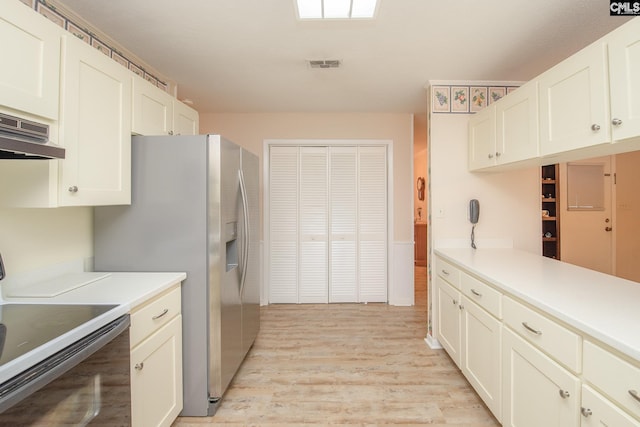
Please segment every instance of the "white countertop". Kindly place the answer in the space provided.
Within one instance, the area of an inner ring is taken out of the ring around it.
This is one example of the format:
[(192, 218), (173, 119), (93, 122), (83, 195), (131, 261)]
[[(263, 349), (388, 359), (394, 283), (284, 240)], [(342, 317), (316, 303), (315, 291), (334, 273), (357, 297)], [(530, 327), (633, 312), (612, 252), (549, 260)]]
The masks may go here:
[(3, 382), (92, 332), (125, 314), (138, 305), (172, 287), (186, 278), (186, 273), (111, 273), (104, 278), (89, 283), (80, 287), (50, 298), (35, 297), (21, 297), (5, 298), (3, 304), (14, 303), (80, 304), (116, 304), (115, 308), (94, 319), (51, 341), (0, 367), (0, 383)]
[(459, 265), (470, 273), (492, 284), (497, 288), (522, 300), (634, 359), (640, 362), (640, 283), (623, 279), (534, 254), (512, 249), (443, 249), (435, 249), (435, 253), (445, 260)]

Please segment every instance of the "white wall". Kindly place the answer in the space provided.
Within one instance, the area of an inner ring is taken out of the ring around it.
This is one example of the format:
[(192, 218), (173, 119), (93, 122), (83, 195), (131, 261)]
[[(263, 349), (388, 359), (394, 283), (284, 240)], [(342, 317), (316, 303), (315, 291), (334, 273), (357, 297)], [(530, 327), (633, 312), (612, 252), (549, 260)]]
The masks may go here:
[(0, 208), (0, 249), (7, 271), (7, 276), (60, 263), (82, 259), (92, 256), (92, 213), (91, 208), (19, 209), (13, 208)]
[[(468, 204), (471, 198), (479, 199), (480, 204), (480, 217), (476, 229), (476, 244), (478, 248), (494, 246), (511, 246), (541, 255), (540, 172), (538, 168), (496, 173), (472, 173), (467, 171), (467, 125), (470, 114), (431, 114), (429, 118), (430, 212), (431, 217), (430, 232), (430, 251), (429, 262), (433, 262), (433, 246), (466, 247), (470, 245), (471, 224), (468, 219)], [(432, 312), (429, 308), (428, 341), (432, 343)], [(432, 287), (430, 283), (429, 288), (429, 306), (433, 300)]]

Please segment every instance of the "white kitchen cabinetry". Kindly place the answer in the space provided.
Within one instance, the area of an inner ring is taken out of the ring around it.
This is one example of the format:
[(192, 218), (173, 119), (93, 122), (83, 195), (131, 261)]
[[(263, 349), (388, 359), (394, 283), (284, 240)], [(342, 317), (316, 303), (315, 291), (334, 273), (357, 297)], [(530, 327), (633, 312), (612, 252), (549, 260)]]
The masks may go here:
[(610, 142), (610, 129), (608, 100), (607, 57), (607, 48), (605, 40), (601, 40), (580, 51), (544, 73), (538, 78), (540, 106), (540, 149), (542, 157)]
[(502, 388), (501, 337), (502, 323), (495, 316), (499, 316), (501, 311), (500, 294), (483, 283), (438, 258), (437, 257), (436, 300), (436, 328), (438, 340), (498, 420), (502, 417), (501, 407), (502, 403), (501, 388)]
[(468, 166), (469, 170), (477, 170), (482, 169), (496, 165), (496, 114), (494, 106), (490, 106), (473, 115), (469, 120), (468, 128), (469, 134), (469, 151)]
[(132, 310), (130, 338), (131, 342), (131, 377), (132, 423), (133, 427), (158, 426), (170, 426), (183, 408), (182, 371), (182, 335), (180, 287), (177, 287)]
[(175, 135), (195, 135), (199, 134), (199, 115), (196, 110), (181, 102), (175, 99), (173, 101), (173, 131)]
[(169, 135), (173, 134), (173, 101), (174, 99), (171, 95), (155, 86), (138, 75), (133, 75), (133, 103), (132, 126), (132, 132), (136, 134), (145, 135)]
[(510, 427), (579, 427), (580, 393), (580, 383), (577, 377), (573, 375), (558, 364), (514, 333), (504, 327), (503, 332), (503, 362), (504, 366), (503, 385), (503, 425)]
[(640, 80), (639, 76), (640, 72), (640, 19), (636, 18), (628, 23), (611, 33), (607, 39), (609, 47), (609, 75), (611, 106), (612, 135), (614, 142), (640, 135)]
[(6, 107), (56, 121), (59, 115), (60, 40), (63, 30), (47, 19), (18, 1), (12, 0), (0, 0), (0, 40), (2, 40), (2, 66), (0, 66), (0, 106)]
[(182, 103), (166, 92), (137, 75), (133, 75), (133, 100), (132, 133), (142, 135), (197, 135), (199, 128), (199, 117), (196, 110)]
[(634, 419), (620, 409), (614, 404), (603, 396), (588, 386), (582, 385), (582, 395), (581, 412), (582, 418), (581, 423), (581, 427), (601, 427), (605, 426), (626, 427), (640, 427), (640, 421)]
[(638, 419), (640, 419), (640, 366), (628, 362), (597, 345), (589, 341), (584, 341), (584, 380)]
[(73, 36), (63, 36), (62, 56), (63, 60), (60, 130), (60, 144), (66, 148), (66, 158), (61, 163), (58, 201), (60, 206), (103, 205), (130, 204), (131, 197), (131, 72), (97, 50)]

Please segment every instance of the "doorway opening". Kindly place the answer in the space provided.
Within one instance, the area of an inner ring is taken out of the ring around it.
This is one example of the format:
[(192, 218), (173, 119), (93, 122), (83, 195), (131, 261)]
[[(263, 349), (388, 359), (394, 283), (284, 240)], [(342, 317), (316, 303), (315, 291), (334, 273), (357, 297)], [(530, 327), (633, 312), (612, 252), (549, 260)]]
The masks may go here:
[(429, 187), (428, 182), (428, 160), (427, 137), (427, 113), (414, 115), (413, 123), (414, 177), (414, 248), (414, 301), (416, 306), (423, 307), (427, 311), (427, 289), (428, 219), (428, 197), (427, 192)]

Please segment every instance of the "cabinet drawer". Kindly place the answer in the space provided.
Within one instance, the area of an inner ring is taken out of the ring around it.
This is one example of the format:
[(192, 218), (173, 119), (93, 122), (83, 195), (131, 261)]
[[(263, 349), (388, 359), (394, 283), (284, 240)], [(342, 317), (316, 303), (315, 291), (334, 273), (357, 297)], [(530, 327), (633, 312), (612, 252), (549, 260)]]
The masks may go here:
[(582, 400), (581, 409), (582, 417), (581, 427), (600, 427), (605, 426), (628, 427), (640, 427), (640, 423), (629, 416), (607, 399), (589, 387), (584, 385), (582, 387)]
[(181, 311), (181, 289), (178, 287), (169, 292), (158, 297), (134, 309), (131, 315), (130, 341), (131, 349), (141, 341), (163, 325), (167, 323)]
[(584, 373), (584, 379), (636, 416), (640, 418), (640, 367), (631, 364), (614, 355), (591, 342), (585, 341), (583, 353)]
[(445, 261), (438, 257), (436, 263), (437, 275), (441, 277), (455, 287), (459, 289), (460, 287), (460, 275), (461, 273), (459, 269), (455, 267), (451, 264)]
[(581, 369), (581, 337), (546, 317), (505, 296), (503, 300), (503, 317), (508, 326), (529, 341), (540, 348), (559, 362), (574, 372), (579, 373)]
[(501, 300), (502, 296), (501, 293), (484, 283), (472, 277), (465, 273), (461, 273), (460, 279), (461, 281), (461, 289), (464, 294), (481, 307), (497, 318), (502, 319)]

